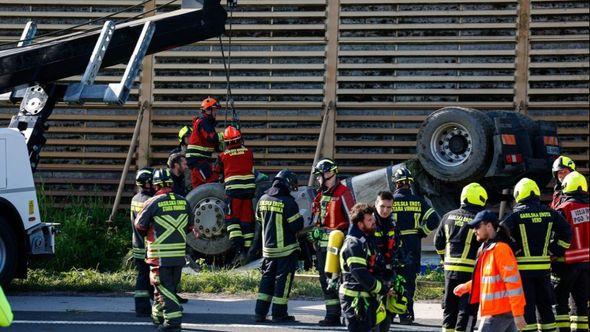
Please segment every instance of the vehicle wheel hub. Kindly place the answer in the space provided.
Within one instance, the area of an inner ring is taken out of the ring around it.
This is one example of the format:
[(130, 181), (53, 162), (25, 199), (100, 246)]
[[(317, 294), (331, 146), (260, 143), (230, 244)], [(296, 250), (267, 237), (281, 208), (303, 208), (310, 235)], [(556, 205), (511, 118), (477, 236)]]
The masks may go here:
[(455, 123), (447, 123), (436, 130), (431, 139), (431, 150), (432, 154), (438, 163), (450, 167), (457, 166), (463, 163), (468, 159), (472, 152), (473, 147), (470, 133), (462, 125)]
[(195, 227), (200, 232), (201, 236), (210, 239), (214, 237), (221, 236), (226, 230), (224, 218), (225, 212), (224, 214), (226, 203), (217, 198), (206, 198), (200, 201), (199, 201), (194, 210), (195, 223)]

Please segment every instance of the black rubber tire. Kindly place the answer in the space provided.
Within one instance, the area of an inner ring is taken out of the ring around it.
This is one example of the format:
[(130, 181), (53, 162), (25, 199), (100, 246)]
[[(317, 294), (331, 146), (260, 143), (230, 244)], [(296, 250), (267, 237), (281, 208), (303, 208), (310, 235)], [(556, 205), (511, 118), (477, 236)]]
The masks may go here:
[[(231, 243), (228, 236), (211, 239), (196, 239), (191, 233), (187, 237), (187, 245), (204, 256), (213, 256), (223, 254), (227, 252), (231, 249)], [(191, 211), (194, 211), (195, 207), (198, 203), (198, 202), (207, 197), (219, 199), (225, 202), (226, 198), (225, 191), (223, 184), (219, 183), (207, 183), (209, 184), (204, 184), (193, 190), (187, 194), (186, 198), (191, 207)]]
[[(455, 107), (446, 107), (433, 112), (422, 124), (418, 133), (417, 140), (417, 154), (423, 168), (432, 176), (440, 181), (453, 183), (457, 182), (462, 183), (478, 180), (484, 176), (492, 156), (493, 146), (493, 135), (494, 131), (493, 123), (489, 117), (478, 110)], [(469, 134), (472, 148), (471, 153), (461, 164), (452, 166), (446, 165), (440, 162), (435, 158), (431, 149), (431, 141), (437, 130), (451, 123), (456, 123), (464, 127)]]
[(4, 259), (1, 257), (5, 254), (5, 262), (0, 263), (0, 284), (3, 288), (7, 286), (13, 278), (15, 274), (17, 265), (17, 256), (18, 248), (15, 235), (5, 218), (0, 217), (0, 250), (6, 251), (4, 253), (0, 252), (0, 259)]

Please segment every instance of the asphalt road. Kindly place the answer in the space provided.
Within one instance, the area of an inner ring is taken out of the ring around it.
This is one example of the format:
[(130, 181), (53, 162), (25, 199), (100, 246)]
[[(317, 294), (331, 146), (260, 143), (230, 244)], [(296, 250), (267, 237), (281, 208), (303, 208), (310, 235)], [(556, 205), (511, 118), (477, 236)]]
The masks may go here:
[[(132, 296), (122, 297), (92, 296), (33, 296), (19, 295), (8, 297), (15, 315), (15, 322), (6, 331), (102, 331), (149, 331), (156, 330), (148, 318), (136, 318), (133, 312), (133, 300)], [(184, 307), (183, 330), (190, 331), (258, 331), (265, 330), (298, 331), (345, 331), (345, 328), (321, 328), (317, 324), (324, 314), (322, 301), (301, 301), (297, 300), (289, 302), (290, 313), (297, 317), (297, 322), (279, 325), (254, 323), (252, 315), (255, 300), (248, 298), (226, 297), (199, 297), (183, 294), (191, 300)], [(416, 303), (417, 324), (412, 326), (393, 324), (390, 331), (439, 331), (442, 314), (439, 303)]]

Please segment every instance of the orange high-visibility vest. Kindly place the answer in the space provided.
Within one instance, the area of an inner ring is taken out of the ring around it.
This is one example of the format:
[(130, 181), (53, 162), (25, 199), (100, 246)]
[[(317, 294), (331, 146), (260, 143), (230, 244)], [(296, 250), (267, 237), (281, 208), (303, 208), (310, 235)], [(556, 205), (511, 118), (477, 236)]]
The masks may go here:
[(470, 301), (472, 304), (479, 303), (481, 316), (493, 316), (512, 312), (514, 317), (524, 315), (525, 299), (520, 276), (516, 259), (511, 249), (506, 243), (500, 242), (494, 242), (479, 252), (472, 280), (465, 285), (471, 293), (471, 297)]

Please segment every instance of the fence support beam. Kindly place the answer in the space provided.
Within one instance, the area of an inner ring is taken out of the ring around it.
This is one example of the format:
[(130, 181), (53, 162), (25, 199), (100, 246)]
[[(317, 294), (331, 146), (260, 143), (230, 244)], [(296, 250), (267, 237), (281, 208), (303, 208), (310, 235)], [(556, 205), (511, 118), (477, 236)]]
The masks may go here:
[(514, 104), (516, 110), (524, 114), (528, 114), (528, 98), (529, 58), (529, 46), (530, 30), (531, 6), (529, 0), (519, 0), (518, 11), (518, 25), (516, 50), (515, 87)]
[[(145, 107), (142, 121), (140, 129), (140, 134), (138, 144), (137, 165), (138, 169), (149, 166), (150, 164), (150, 157), (151, 151), (150, 147), (151, 143), (151, 131), (153, 108), (153, 87), (154, 83), (153, 79), (154, 63), (154, 55), (150, 55), (143, 58), (142, 67), (140, 78), (140, 82), (139, 103), (140, 107)], [(152, 0), (144, 5), (144, 12), (147, 12), (146, 17), (155, 15), (155, 11), (148, 12), (156, 7), (156, 0)]]
[(325, 75), (324, 90), (324, 109), (326, 113), (324, 115), (326, 123), (325, 130), (322, 141), (319, 141), (318, 144), (321, 148), (321, 157), (326, 157), (333, 158), (335, 153), (335, 137), (336, 121), (337, 99), (337, 76), (338, 70), (339, 26), (340, 0), (328, 0), (326, 10), (327, 19), (325, 36), (326, 40)]

